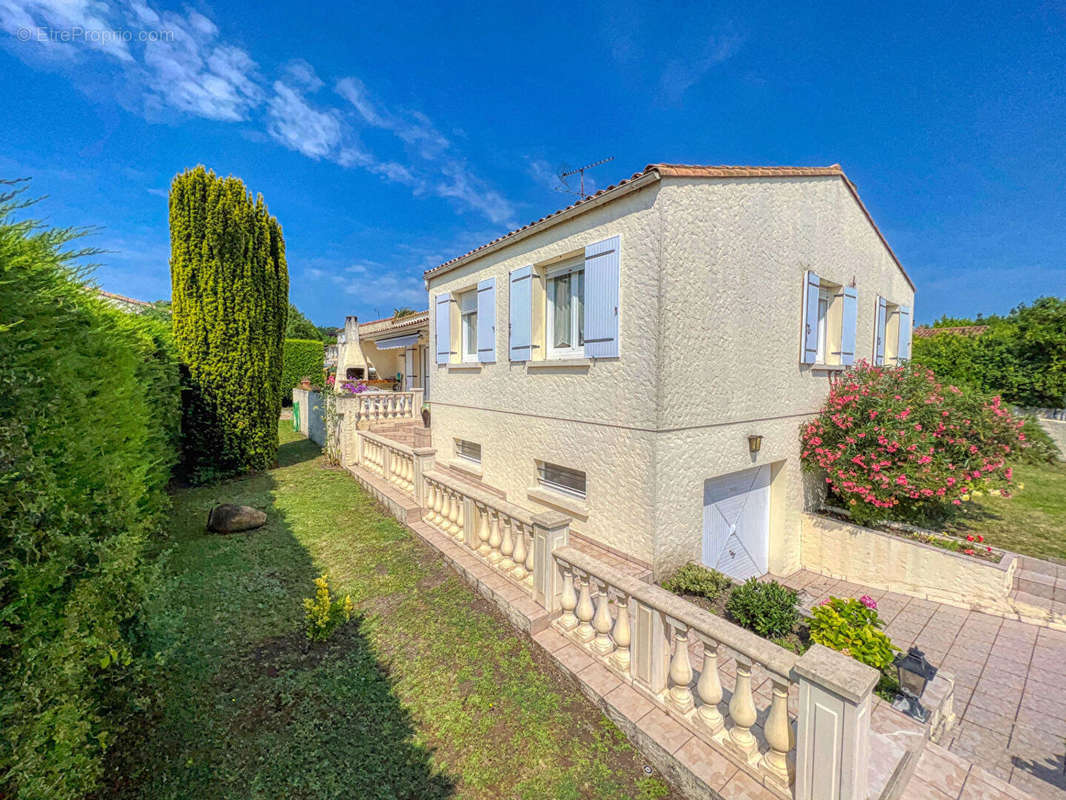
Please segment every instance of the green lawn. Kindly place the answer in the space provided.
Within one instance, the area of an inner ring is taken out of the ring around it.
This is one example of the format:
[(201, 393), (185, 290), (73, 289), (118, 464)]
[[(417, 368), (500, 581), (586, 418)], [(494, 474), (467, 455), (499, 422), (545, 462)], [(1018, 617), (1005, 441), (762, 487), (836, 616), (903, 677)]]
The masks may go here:
[[(171, 538), (149, 617), (150, 639), (166, 660), (161, 670), (158, 712), (144, 730), (113, 753), (106, 798), (348, 798), (358, 800), (377, 798), (675, 798), (660, 778), (644, 776), (642, 759), (574, 686), (547, 664), (545, 657), (426, 548), (376, 507), (345, 472), (325, 468), (315, 446), (295, 436), (286, 422), (281, 427), (281, 467), (266, 474), (176, 493)], [(359, 615), (326, 644), (307, 647), (303, 632), (302, 598), (313, 594), (312, 578), (327, 571), (335, 589), (353, 596)], [(228, 536), (208, 535), (203, 528), (209, 507), (222, 500), (265, 508), (271, 521), (262, 530)]]
[(1015, 468), (1015, 481), (1024, 487), (1008, 498), (983, 495), (965, 504), (963, 513), (949, 528), (949, 532), (959, 535), (982, 535), (989, 544), (1019, 553), (1044, 558), (1066, 559), (1066, 463), (1038, 465), (1023, 465)]

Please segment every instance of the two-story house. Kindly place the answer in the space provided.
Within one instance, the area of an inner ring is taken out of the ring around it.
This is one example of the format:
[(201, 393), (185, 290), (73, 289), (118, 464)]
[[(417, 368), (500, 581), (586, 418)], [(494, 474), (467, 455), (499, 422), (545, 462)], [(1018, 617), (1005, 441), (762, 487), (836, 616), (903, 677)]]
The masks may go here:
[(510, 501), (534, 510), (560, 510), (573, 517), (572, 532), (652, 566), (656, 576), (692, 559), (741, 579), (766, 573), (787, 574), (800, 566), (800, 512), (818, 488), (800, 472), (799, 428), (823, 403), (831, 377), (860, 358), (890, 364), (909, 357), (915, 288), (840, 167), (720, 167), (652, 165), (639, 174), (424, 273), (430, 302), (434, 442), (439, 459), (505, 492)]

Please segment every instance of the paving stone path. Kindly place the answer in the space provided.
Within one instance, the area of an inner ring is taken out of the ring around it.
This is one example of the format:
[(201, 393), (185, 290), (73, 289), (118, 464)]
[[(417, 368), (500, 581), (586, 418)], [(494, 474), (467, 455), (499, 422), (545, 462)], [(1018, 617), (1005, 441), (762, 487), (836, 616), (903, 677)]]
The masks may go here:
[[(948, 740), (941, 743), (945, 748), (1039, 799), (1066, 800), (1066, 632), (1056, 630), (836, 580), (804, 570), (778, 580), (800, 591), (802, 604), (813, 605), (830, 596), (857, 598), (866, 593), (875, 599), (893, 644), (904, 650), (917, 643), (931, 663), (955, 675), (955, 713), (959, 720)], [(930, 784), (938, 793), (935, 798), (981, 797), (954, 790), (942, 781), (943, 785)]]

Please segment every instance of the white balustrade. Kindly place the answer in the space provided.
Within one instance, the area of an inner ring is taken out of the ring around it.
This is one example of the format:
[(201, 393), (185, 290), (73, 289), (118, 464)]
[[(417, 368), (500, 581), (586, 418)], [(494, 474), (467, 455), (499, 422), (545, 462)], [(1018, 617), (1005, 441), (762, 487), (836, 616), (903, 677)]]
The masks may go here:
[[(792, 671), (799, 657), (662, 589), (621, 573), (573, 547), (560, 547), (551, 554), (561, 571), (558, 602), (561, 614), (552, 625), (619, 676), (640, 687), (665, 710), (722, 753), (787, 793), (790, 789), (795, 771), (795, 738), (787, 707)], [(772, 691), (761, 737), (753, 731), (759, 719), (751, 677), (755, 664), (768, 676)], [(733, 691), (724, 692), (720, 660), (725, 649), (736, 668)], [(659, 660), (662, 666), (658, 685), (650, 685), (637, 673)], [(702, 642), (703, 660), (697, 675), (689, 649), (692, 642)], [(632, 625), (642, 619), (660, 619), (658, 627), (644, 622), (635, 632)]]

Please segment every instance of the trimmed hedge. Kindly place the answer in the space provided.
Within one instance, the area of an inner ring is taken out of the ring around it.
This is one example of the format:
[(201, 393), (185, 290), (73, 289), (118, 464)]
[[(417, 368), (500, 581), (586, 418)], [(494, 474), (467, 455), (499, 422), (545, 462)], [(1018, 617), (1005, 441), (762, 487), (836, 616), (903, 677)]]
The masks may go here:
[(281, 391), (283, 403), (291, 402), (291, 391), (305, 376), (310, 377), (313, 384), (320, 385), (323, 379), (324, 352), (325, 346), (321, 340), (285, 339)]
[(170, 505), (165, 489), (178, 454), (179, 368), (166, 323), (122, 313), (105, 305), (81, 284), (84, 274), (71, 264), (77, 254), (66, 249), (75, 232), (43, 229), (14, 219), (17, 198), (9, 191), (0, 198), (0, 417), (0, 797), (59, 800), (81, 797), (97, 787), (102, 773), (103, 753), (135, 713), (146, 705), (141, 615), (149, 573), (144, 551), (150, 536), (160, 528)]
[(201, 166), (174, 177), (170, 195), (172, 305), (175, 341), (188, 375), (188, 389), (183, 400), (184, 471), (190, 482), (201, 483), (233, 474), (270, 468), (277, 460), (277, 420), (280, 413), (283, 341), (288, 309), (288, 277), (281, 226), (269, 213), (261, 195), (253, 200), (242, 181), (234, 177), (221, 178)]

